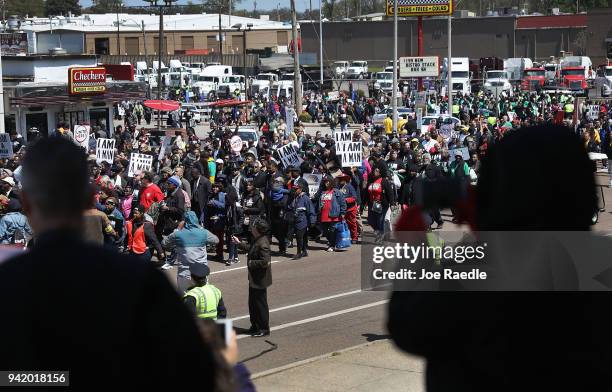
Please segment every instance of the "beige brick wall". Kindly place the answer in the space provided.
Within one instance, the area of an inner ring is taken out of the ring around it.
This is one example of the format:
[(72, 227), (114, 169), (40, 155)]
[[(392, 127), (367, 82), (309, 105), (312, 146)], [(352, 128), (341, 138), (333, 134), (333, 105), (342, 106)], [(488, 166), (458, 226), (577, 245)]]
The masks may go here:
[[(174, 50), (182, 50), (181, 43), (181, 36), (194, 36), (194, 49), (207, 49), (207, 35), (216, 35), (217, 31), (183, 31), (179, 32), (165, 31), (164, 34), (167, 43), (166, 54), (174, 54)], [(258, 30), (246, 32), (246, 45), (247, 49), (263, 49), (266, 47), (273, 47), (277, 46), (277, 31), (283, 31), (287, 36), (287, 42), (291, 41), (291, 30)], [(142, 32), (119, 32), (120, 42), (121, 54), (137, 54), (144, 55), (144, 43)], [(86, 49), (86, 54), (95, 54), (95, 38), (105, 38), (109, 40), (110, 55), (117, 55), (117, 33), (116, 32), (104, 32), (86, 33), (85, 37)], [(226, 40), (223, 47), (224, 53), (231, 53), (237, 49), (232, 47), (232, 43), (242, 39), (242, 32), (232, 31), (226, 31)], [(140, 53), (126, 53), (125, 37), (137, 37), (139, 40), (139, 47)], [(157, 49), (154, 45), (154, 37), (158, 36), (157, 32), (146, 32), (146, 39), (147, 51), (149, 55), (157, 53)], [(217, 53), (218, 43), (212, 49)]]

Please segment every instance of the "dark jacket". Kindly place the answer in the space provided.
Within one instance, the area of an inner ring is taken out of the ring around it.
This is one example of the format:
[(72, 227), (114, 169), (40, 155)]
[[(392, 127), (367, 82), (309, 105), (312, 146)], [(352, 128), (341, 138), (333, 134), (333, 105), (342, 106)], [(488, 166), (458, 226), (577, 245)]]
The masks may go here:
[[(149, 263), (103, 248), (82, 243), (78, 232), (66, 230), (45, 233), (39, 237), (30, 251), (0, 265), (0, 307), (3, 312), (3, 321), (0, 325), (0, 335), (12, 337), (3, 341), (0, 358), (0, 368), (17, 370), (28, 369), (70, 370), (70, 387), (82, 390), (91, 389), (92, 380), (96, 380), (96, 388), (110, 389), (120, 385), (149, 389), (170, 388), (178, 385), (186, 389), (191, 382), (179, 377), (186, 372), (202, 375), (202, 390), (213, 390), (216, 368), (212, 353), (205, 348), (193, 318), (166, 277)], [(100, 369), (106, 369), (104, 377), (100, 377)]]
[(244, 250), (248, 250), (247, 262), (248, 272), (249, 286), (258, 289), (264, 289), (268, 287), (272, 284), (271, 257), (270, 252), (270, 245), (267, 235), (262, 235), (255, 239), (251, 244), (243, 242), (238, 246)]
[(242, 197), (242, 206), (243, 214), (250, 217), (249, 222), (252, 223), (257, 216), (263, 216), (265, 213), (264, 203), (261, 197), (261, 193), (255, 188), (251, 194), (245, 192)]
[[(192, 194), (191, 196), (192, 208), (197, 214), (201, 214), (202, 211), (206, 210), (209, 198), (212, 191), (212, 186), (209, 179), (201, 174), (199, 182), (195, 178), (192, 184)], [(194, 206), (198, 208), (197, 212)], [(196, 182), (198, 183), (196, 188)]]
[(314, 225), (317, 221), (317, 214), (313, 205), (308, 195), (304, 191), (300, 196), (296, 196), (287, 207), (287, 210), (291, 213), (285, 215), (291, 215), (293, 218), (294, 225), (297, 230), (303, 230), (309, 226)]

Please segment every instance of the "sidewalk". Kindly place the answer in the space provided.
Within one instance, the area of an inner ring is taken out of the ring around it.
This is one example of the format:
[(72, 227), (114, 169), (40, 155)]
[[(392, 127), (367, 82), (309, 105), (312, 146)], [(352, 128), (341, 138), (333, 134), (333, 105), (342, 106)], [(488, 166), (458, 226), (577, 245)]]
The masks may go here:
[(332, 353), (310, 360), (254, 375), (254, 381), (258, 391), (265, 392), (294, 392), (327, 391), (341, 392), (346, 391), (361, 391), (394, 392), (398, 391), (417, 392), (424, 391), (424, 361), (417, 357), (407, 356), (394, 347), (390, 340), (380, 340), (341, 351)]

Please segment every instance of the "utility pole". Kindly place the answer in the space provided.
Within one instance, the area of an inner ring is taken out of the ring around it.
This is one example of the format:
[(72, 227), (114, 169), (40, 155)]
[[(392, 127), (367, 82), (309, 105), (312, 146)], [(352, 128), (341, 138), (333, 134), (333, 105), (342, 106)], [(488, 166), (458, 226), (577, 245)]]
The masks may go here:
[[(164, 9), (161, 5), (159, 8), (160, 15), (159, 30), (158, 55), (158, 96), (158, 100), (162, 100), (162, 54), (164, 46), (163, 43), (164, 39), (163, 34), (164, 31), (163, 18)], [(161, 131), (161, 110), (158, 110), (158, 131)]]
[(397, 132), (397, 91), (398, 87), (397, 72), (397, 52), (398, 30), (398, 11), (397, 0), (394, 0), (393, 26), (394, 30), (393, 45), (393, 78), (392, 101), (392, 106), (393, 110), (392, 117), (392, 126), (393, 132)]
[(222, 26), (222, 13), (221, 15), (222, 9), (222, 4), (220, 0), (219, 4), (218, 23), (219, 24), (218, 29), (219, 49), (219, 62), (222, 63), (223, 61), (222, 57), (223, 55), (223, 47)]
[(297, 28), (297, 18), (296, 13), (295, 0), (291, 0), (292, 31), (293, 46), (294, 58), (294, 97), (293, 102), (295, 111), (298, 116), (301, 114), (302, 108), (301, 76), (300, 70), (299, 59), (299, 46)]
[(452, 80), (452, 14), (448, 14), (448, 56), (447, 67), (448, 89), (448, 110), (449, 116), (452, 116), (453, 95)]
[(149, 60), (148, 56), (147, 45), (145, 29), (144, 20), (141, 20), (141, 25), (143, 40), (144, 51), (145, 61), (147, 69), (147, 80), (148, 92), (147, 96), (150, 100), (151, 96), (151, 85), (150, 80), (151, 74), (150, 76), (148, 72), (149, 66)]
[(319, 89), (321, 93), (322, 95), (323, 93), (324, 72), (323, 47), (323, 42), (322, 19), (322, 2), (323, 1), (319, 0), (319, 29), (320, 51), (320, 84)]
[(121, 5), (121, 4), (119, 1), (116, 6), (116, 10), (117, 28), (117, 55), (121, 55), (120, 38), (120, 26), (119, 13)]
[[(5, 129), (5, 121), (4, 100), (4, 90), (3, 86), (2, 61), (2, 54), (0, 51), (0, 134), (6, 132)], [(17, 125), (19, 120), (16, 121)]]

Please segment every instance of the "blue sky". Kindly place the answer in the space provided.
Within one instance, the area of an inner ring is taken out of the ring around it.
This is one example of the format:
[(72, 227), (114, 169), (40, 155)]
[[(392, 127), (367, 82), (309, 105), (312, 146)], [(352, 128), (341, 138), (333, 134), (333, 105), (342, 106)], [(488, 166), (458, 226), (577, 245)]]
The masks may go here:
[[(290, 6), (289, 0), (257, 0), (257, 10), (267, 10), (276, 9), (276, 5), (280, 3), (281, 8)], [(298, 11), (305, 11), (310, 5), (310, 0), (296, 0), (296, 7)], [(244, 9), (252, 10), (254, 0), (245, 0), (240, 4), (239, 8)], [(143, 0), (124, 0), (124, 4), (129, 5), (142, 5), (147, 3)], [(91, 5), (91, 0), (80, 0), (81, 6), (86, 7)], [(318, 0), (313, 0), (312, 4), (314, 10), (318, 7)], [(186, 4), (188, 0), (179, 0), (179, 4)], [(193, 3), (197, 4), (200, 0), (192, 0)]]

